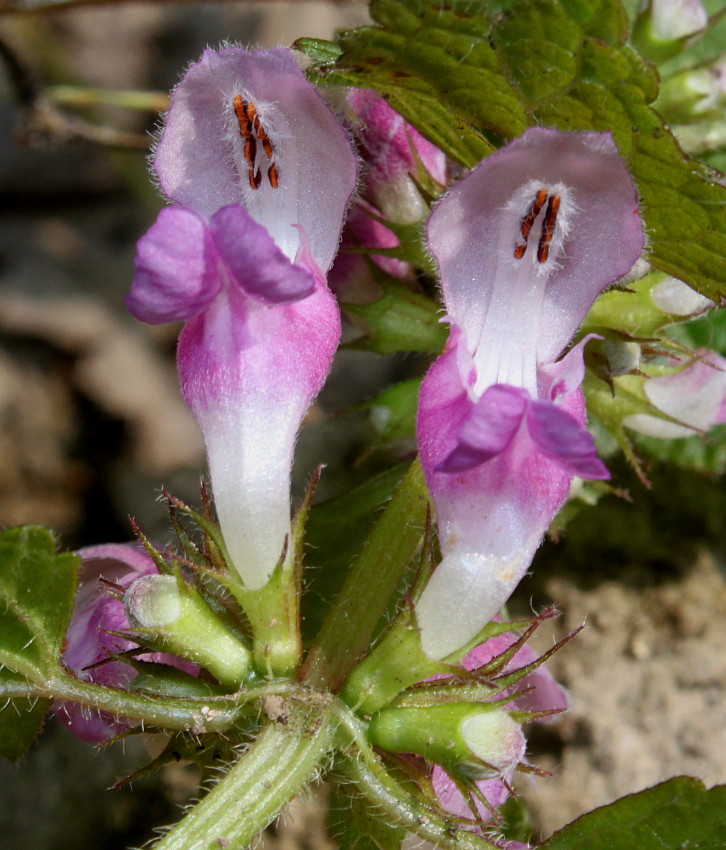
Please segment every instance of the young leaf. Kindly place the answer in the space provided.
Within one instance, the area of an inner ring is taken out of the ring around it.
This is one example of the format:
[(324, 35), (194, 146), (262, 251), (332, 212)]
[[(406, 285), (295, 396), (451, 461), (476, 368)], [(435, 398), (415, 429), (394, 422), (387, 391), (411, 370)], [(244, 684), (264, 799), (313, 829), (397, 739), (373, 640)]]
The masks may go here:
[(332, 796), (328, 822), (329, 831), (341, 850), (399, 850), (406, 833), (405, 829), (393, 826), (386, 818), (377, 815), (376, 809), (370, 805), (353, 784), (336, 785)]
[[(4, 701), (0, 710), (0, 756), (12, 762), (17, 761), (28, 749), (40, 730), (44, 717), (50, 706), (52, 701), (48, 699), (41, 699), (30, 697), (21, 697)], [(23, 680), (18, 675), (4, 668), (0, 673), (0, 682), (5, 683), (16, 683)]]
[(0, 536), (0, 663), (31, 681), (42, 681), (57, 671), (64, 636), (73, 608), (79, 558), (71, 553), (57, 554), (53, 538), (49, 531), (39, 526), (28, 526), (6, 530)]
[(586, 814), (556, 833), (540, 846), (540, 850), (581, 850), (584, 846), (590, 850), (631, 850), (636, 847), (640, 850), (715, 850), (726, 845), (726, 786), (717, 786), (707, 792), (701, 781), (682, 775), (647, 790), (621, 798), (613, 803)]
[(379, 435), (374, 447), (393, 443), (397, 441), (412, 440), (415, 435), (415, 422), (418, 394), (421, 382), (421, 378), (412, 378), (389, 387), (371, 399), (360, 405), (360, 409), (369, 409), (371, 413), (371, 420)]
[(442, 350), (446, 341), (447, 329), (441, 322), (438, 304), (425, 296), (388, 282), (381, 281), (383, 293), (379, 300), (366, 304), (345, 304), (344, 310), (354, 323), (364, 330), (365, 336), (350, 343), (348, 347), (384, 353), (391, 353), (399, 351), (416, 351), (437, 354)]

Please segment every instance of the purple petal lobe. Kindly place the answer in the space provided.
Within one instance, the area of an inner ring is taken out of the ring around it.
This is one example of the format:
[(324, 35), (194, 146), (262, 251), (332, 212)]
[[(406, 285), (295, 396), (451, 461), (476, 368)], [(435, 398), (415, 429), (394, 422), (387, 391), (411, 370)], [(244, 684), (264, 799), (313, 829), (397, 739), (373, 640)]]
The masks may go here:
[(315, 280), (308, 271), (292, 263), (280, 250), (266, 229), (252, 218), (240, 204), (233, 204), (222, 208), (213, 215), (210, 224), (217, 250), (232, 276), (245, 291), (258, 299), (272, 303), (292, 302), (311, 295), (315, 288)]
[(153, 324), (188, 319), (198, 314), (219, 292), (222, 281), (212, 237), (205, 221), (191, 210), (181, 207), (170, 207), (161, 210), (156, 221), (137, 244), (136, 271), (131, 290), (126, 298), (127, 307), (136, 318)]
[(479, 401), (473, 407), (471, 413), (458, 432), (458, 444), (442, 463), (437, 466), (436, 471), (453, 473), (467, 470), (490, 459), (504, 450), (512, 440), (519, 426), (527, 406), (528, 395), (525, 390), (505, 385), (494, 385), (486, 390)]
[(592, 437), (582, 425), (569, 413), (546, 401), (535, 401), (530, 404), (527, 414), (527, 424), (531, 438), (542, 453), (571, 475), (589, 479), (604, 480), (609, 479), (610, 475), (607, 469), (597, 456)]

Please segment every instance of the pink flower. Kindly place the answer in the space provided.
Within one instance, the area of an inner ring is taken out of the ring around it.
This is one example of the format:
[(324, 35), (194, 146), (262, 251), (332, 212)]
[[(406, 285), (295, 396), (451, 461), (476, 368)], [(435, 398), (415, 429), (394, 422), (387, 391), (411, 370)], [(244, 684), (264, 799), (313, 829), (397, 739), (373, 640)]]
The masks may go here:
[(445, 155), (414, 128), (376, 92), (363, 89), (352, 89), (348, 95), (352, 128), (359, 143), (364, 165), (364, 183), (369, 200), (380, 210), (384, 217), (395, 223), (406, 224), (422, 221), (428, 209), (416, 186), (415, 179), (420, 164), (436, 183), (444, 185), (447, 179), (447, 165)]
[(647, 414), (632, 414), (624, 418), (623, 425), (649, 436), (665, 439), (674, 439), (691, 436), (708, 431), (713, 426), (726, 423), (726, 359), (714, 352), (703, 349), (694, 353), (698, 355), (688, 362), (680, 364), (681, 368), (671, 373), (651, 378), (644, 383), (644, 392), (652, 405), (672, 418), (679, 420), (679, 424)]
[(559, 360), (599, 291), (628, 271), (644, 247), (635, 188), (609, 133), (560, 133), (536, 127), (485, 160), (451, 190), (434, 210), (428, 225), (428, 245), (440, 268), (444, 301), (451, 330), (448, 346), (426, 375), (420, 395), (417, 428), (421, 460), (436, 509), (443, 558), (416, 607), (425, 652), (441, 659), (467, 642), (497, 613), (525, 572), (551, 520), (565, 499), (573, 477), (608, 478), (585, 428), (584, 402), (579, 388), (584, 376), (583, 341)]
[[(429, 212), (428, 203), (422, 196), (417, 184), (422, 168), (434, 182), (444, 186), (447, 180), (447, 161), (445, 155), (414, 128), (377, 93), (369, 90), (351, 89), (347, 94), (348, 123), (356, 139), (363, 166), (361, 196), (348, 217), (343, 238), (343, 248), (334, 265), (331, 278), (335, 291), (344, 294), (351, 280), (364, 275), (365, 267), (361, 257), (346, 253), (346, 248), (390, 249), (399, 247), (399, 240), (395, 233), (377, 218), (384, 218), (393, 225), (413, 225), (424, 221)], [(409, 274), (410, 264), (395, 257), (371, 253), (371, 258), (379, 267), (392, 276), (402, 278)]]
[(357, 180), (357, 164), (348, 140), (335, 117), (303, 75), (289, 50), (249, 51), (234, 47), (205, 52), (176, 87), (153, 162), (162, 191), (179, 206), (165, 209), (138, 246), (136, 274), (127, 303), (134, 316), (150, 323), (186, 319), (179, 341), (178, 362), (182, 392), (204, 435), (217, 513), (232, 562), (250, 590), (264, 586), (280, 558), (290, 529), (290, 478), (294, 444), (302, 418), (326, 378), (340, 335), (339, 311), (324, 279), (338, 246), (344, 214)]
[[(443, 807), (452, 815), (474, 820), (471, 806), (475, 805), (483, 821), (489, 821), (493, 810), (502, 805), (510, 795), (511, 782), (516, 766), (524, 757), (525, 741), (522, 733), (519, 738), (511, 736), (509, 742), (509, 753), (503, 760), (506, 765), (500, 776), (477, 782), (477, 786), (490, 808), (480, 801), (465, 801), (455, 784), (441, 767), (434, 767), (432, 779), (433, 788)], [(549, 711), (562, 712), (570, 706), (567, 694), (545, 667), (540, 666), (522, 678), (513, 689), (513, 700), (507, 707), (511, 710), (533, 712)], [(466, 655), (462, 663), (466, 670), (478, 670), (511, 647), (518, 638), (512, 633), (504, 633), (477, 646)], [(512, 657), (502, 672), (509, 672), (529, 665), (537, 659), (536, 653), (526, 643)]]
[[(78, 553), (82, 559), (77, 596), (67, 634), (63, 660), (78, 678), (116, 688), (126, 688), (136, 675), (134, 669), (121, 661), (102, 662), (110, 656), (122, 653), (137, 646), (132, 642), (108, 633), (128, 630), (130, 626), (125, 615), (123, 602), (104, 593), (102, 579), (126, 589), (139, 577), (156, 573), (154, 562), (139, 544), (103, 544), (80, 549)], [(60, 720), (67, 724), (73, 733), (83, 740), (94, 742), (106, 740), (127, 728), (126, 724), (120, 719), (67, 702), (56, 702), (52, 710)], [(170, 664), (187, 672), (196, 673), (197, 666), (163, 653), (147, 653), (138, 657), (144, 660)]]

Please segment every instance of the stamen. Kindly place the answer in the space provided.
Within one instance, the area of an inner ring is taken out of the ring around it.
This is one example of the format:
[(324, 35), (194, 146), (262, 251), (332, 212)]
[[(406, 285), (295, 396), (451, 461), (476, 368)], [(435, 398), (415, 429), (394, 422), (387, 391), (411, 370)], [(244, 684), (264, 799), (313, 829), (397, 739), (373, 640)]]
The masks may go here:
[(537, 192), (535, 198), (520, 222), (520, 238), (515, 245), (514, 254), (514, 259), (520, 259), (524, 256), (526, 252), (528, 236), (538, 216), (548, 197), (546, 189), (540, 188)]
[(239, 126), (240, 137), (244, 140), (243, 154), (248, 167), (248, 176), (250, 188), (254, 190), (259, 189), (261, 182), (261, 169), (259, 168), (255, 171), (257, 152), (257, 140), (261, 142), (264, 152), (270, 162), (267, 174), (269, 182), (272, 188), (277, 188), (279, 184), (279, 178), (276, 165), (274, 161), (274, 150), (271, 140), (261, 123), (254, 103), (244, 100), (241, 95), (235, 95), (233, 102), (233, 107)]
[(549, 247), (554, 235), (557, 217), (560, 206), (560, 196), (556, 194), (549, 196), (547, 207), (545, 214), (542, 230), (537, 250), (537, 259), (541, 264), (547, 261), (549, 253)]

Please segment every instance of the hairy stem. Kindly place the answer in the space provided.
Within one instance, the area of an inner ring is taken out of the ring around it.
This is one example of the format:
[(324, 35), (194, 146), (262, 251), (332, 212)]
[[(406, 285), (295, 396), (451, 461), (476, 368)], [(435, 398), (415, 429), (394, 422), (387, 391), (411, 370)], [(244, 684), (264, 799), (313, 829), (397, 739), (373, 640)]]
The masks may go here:
[(428, 501), (420, 465), (415, 461), (395, 492), (389, 504), (375, 526), (360, 557), (350, 570), (339, 596), (335, 601), (303, 666), (300, 679), (311, 687), (336, 691), (367, 649), (378, 622), (407, 569), (420, 548), (424, 534)]
[(289, 693), (298, 691), (299, 687), (290, 682), (272, 681), (259, 686), (242, 689), (228, 696), (210, 696), (206, 698), (176, 698), (123, 691), (90, 682), (84, 682), (60, 673), (42, 682), (0, 681), (0, 701), (19, 698), (46, 698), (73, 703), (122, 717), (134, 723), (150, 725), (169, 730), (188, 731), (198, 734), (228, 730), (251, 711), (257, 713), (259, 703), (269, 696), (283, 697)]
[(351, 744), (345, 753), (345, 759), (342, 765), (349, 779), (356, 784), (362, 793), (397, 826), (404, 827), (422, 839), (447, 850), (495, 850), (495, 846), (483, 838), (457, 826), (450, 820), (443, 817), (424, 802), (408, 793), (387, 771), (384, 764), (368, 743), (364, 724), (347, 711), (340, 711), (340, 739), (348, 735)]
[(243, 850), (280, 812), (293, 796), (313, 778), (331, 749), (335, 728), (330, 700), (322, 696), (315, 704), (296, 705), (289, 701), (276, 707), (275, 713), (267, 711), (273, 720), (204, 798), (154, 846), (154, 850), (217, 850), (221, 847), (231, 850)]

